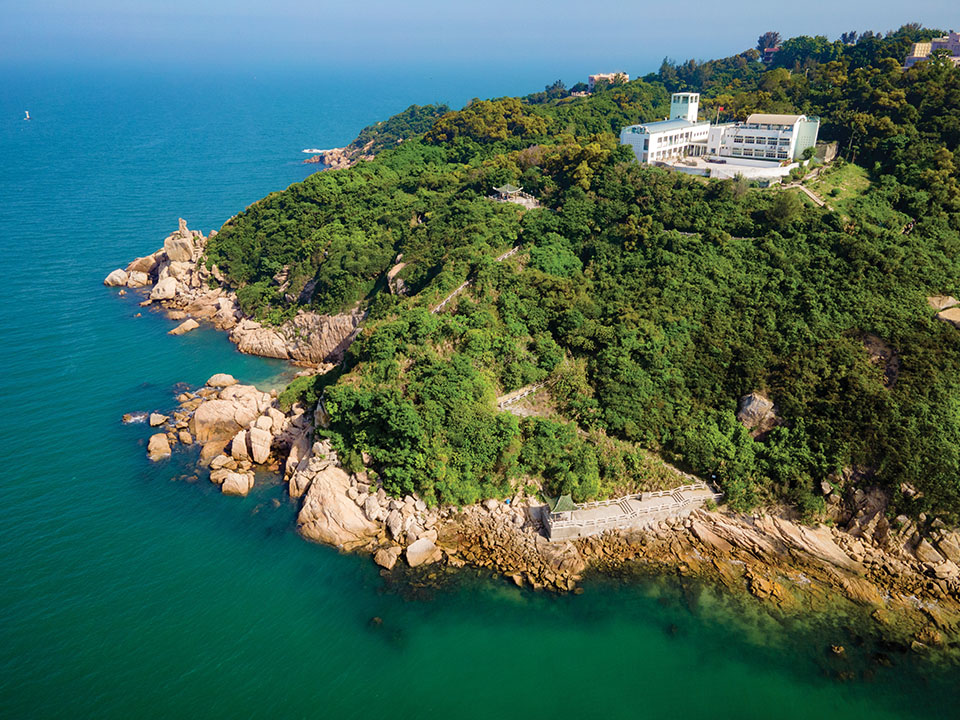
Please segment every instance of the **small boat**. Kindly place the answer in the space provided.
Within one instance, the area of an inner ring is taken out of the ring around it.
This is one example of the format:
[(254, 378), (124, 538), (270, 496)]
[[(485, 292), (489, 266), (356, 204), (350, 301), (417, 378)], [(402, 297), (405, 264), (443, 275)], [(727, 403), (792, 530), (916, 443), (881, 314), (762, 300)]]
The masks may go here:
[(25, 117), (24, 119), (29, 121), (31, 119), (30, 116), (29, 111), (25, 111)]

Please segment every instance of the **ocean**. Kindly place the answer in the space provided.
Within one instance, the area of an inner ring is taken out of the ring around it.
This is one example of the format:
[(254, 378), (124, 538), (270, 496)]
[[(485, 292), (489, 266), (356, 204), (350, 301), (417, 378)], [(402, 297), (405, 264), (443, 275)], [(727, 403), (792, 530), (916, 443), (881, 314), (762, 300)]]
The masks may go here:
[[(291, 370), (278, 362), (240, 355), (221, 333), (204, 328), (178, 338), (166, 334), (175, 323), (100, 284), (107, 272), (159, 247), (181, 217), (206, 234), (251, 202), (310, 174), (301, 149), (343, 146), (366, 125), (415, 104), (442, 100), (458, 107), (471, 98), (533, 92), (555, 79), (545, 67), (386, 70), (352, 74), (334, 68), (233, 70), (130, 68), (0, 69), (0, 248), (3, 260), (0, 445), (5, 470), (0, 481), (0, 718), (249, 717), (676, 718), (855, 718), (956, 717), (960, 672), (926, 665), (912, 655), (888, 652), (890, 667), (844, 618), (780, 618), (702, 587), (668, 578), (589, 578), (578, 595), (541, 595), (467, 569), (436, 590), (383, 579), (368, 557), (349, 556), (300, 540), (294, 528), (296, 510), (277, 481), (262, 476), (247, 499), (223, 498), (212, 484), (193, 479), (188, 456), (153, 465), (145, 458), (146, 425), (120, 423), (123, 412), (173, 409), (179, 382), (195, 386), (217, 371), (266, 387), (283, 385)], [(828, 645), (847, 645), (847, 659), (833, 658)]]

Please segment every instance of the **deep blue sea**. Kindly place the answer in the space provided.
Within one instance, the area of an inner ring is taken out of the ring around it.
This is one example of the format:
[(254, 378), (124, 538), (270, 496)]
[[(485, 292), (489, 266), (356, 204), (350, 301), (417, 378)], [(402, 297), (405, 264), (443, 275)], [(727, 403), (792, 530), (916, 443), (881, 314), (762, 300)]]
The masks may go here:
[[(173, 408), (176, 383), (200, 384), (214, 372), (230, 372), (245, 382), (279, 385), (290, 372), (280, 363), (239, 355), (223, 335), (205, 328), (179, 338), (166, 335), (173, 323), (100, 284), (107, 272), (157, 248), (182, 217), (205, 234), (251, 202), (308, 175), (302, 148), (343, 146), (365, 125), (415, 104), (441, 100), (459, 106), (471, 98), (534, 92), (555, 79), (545, 68), (375, 69), (360, 73), (322, 67), (252, 72), (188, 69), (184, 58), (181, 70), (134, 68), (48, 70), (0, 69), (0, 394), (0, 718), (267, 717), (377, 718), (853, 718), (958, 717), (960, 673), (893, 653), (893, 668), (879, 667), (843, 618), (778, 620), (702, 588), (678, 586), (670, 580), (588, 580), (581, 595), (558, 597), (521, 591), (503, 582), (464, 571), (443, 590), (414, 593), (381, 578), (372, 561), (301, 541), (294, 531), (295, 509), (280, 486), (263, 478), (248, 499), (223, 498), (210, 483), (191, 481), (188, 457), (153, 465), (144, 456), (148, 427), (120, 423), (123, 412)], [(839, 640), (848, 645), (849, 661), (831, 659), (826, 646)]]

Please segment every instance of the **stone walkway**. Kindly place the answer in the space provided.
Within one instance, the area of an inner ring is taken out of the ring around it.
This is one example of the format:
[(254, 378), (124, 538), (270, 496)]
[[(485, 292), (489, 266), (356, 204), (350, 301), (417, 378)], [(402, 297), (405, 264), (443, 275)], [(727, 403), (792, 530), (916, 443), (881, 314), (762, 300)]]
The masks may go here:
[(575, 510), (556, 513), (545, 511), (545, 522), (549, 540), (565, 540), (599, 534), (609, 529), (635, 529), (670, 518), (687, 514), (708, 501), (721, 499), (722, 495), (704, 483), (695, 483), (670, 490), (644, 493), (603, 501), (578, 504)]

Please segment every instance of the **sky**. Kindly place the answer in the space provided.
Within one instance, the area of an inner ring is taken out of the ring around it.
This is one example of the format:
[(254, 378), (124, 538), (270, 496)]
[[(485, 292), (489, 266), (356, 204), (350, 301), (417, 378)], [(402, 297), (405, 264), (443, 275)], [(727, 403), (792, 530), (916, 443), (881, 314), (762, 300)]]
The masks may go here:
[(785, 37), (803, 34), (824, 34), (833, 39), (846, 30), (888, 31), (910, 21), (944, 29), (960, 28), (960, 5), (954, 0), (807, 0), (781, 3), (740, 0), (678, 2), (639, 0), (312, 0), (0, 0), (0, 65), (47, 64), (129, 64), (182, 66), (198, 63), (236, 67), (321, 65), (346, 69), (409, 66), (487, 65), (494, 72), (509, 72), (512, 65), (557, 68), (560, 72), (622, 70), (638, 76), (656, 69), (663, 57), (706, 59), (731, 55), (754, 45), (760, 33), (776, 29)]

